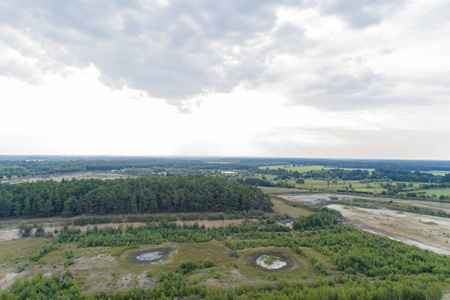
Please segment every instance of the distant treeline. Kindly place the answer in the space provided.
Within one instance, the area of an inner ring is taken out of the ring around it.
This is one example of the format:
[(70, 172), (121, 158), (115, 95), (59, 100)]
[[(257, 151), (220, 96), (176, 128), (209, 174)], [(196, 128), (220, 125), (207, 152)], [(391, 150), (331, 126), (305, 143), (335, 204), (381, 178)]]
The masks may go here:
[[(83, 157), (77, 156), (73, 157), (55, 156), (0, 156), (0, 180), (4, 177), (10, 178), (60, 173), (84, 171), (108, 171), (113, 170), (154, 168), (154, 172), (169, 170), (183, 170), (188, 172), (211, 170), (244, 170), (253, 171), (262, 166), (273, 165), (318, 165), (338, 169), (346, 168), (367, 169), (379, 169), (383, 168), (393, 170), (420, 171), (428, 171), (435, 170), (450, 171), (450, 161), (391, 160), (338, 159), (272, 158), (197, 158), (190, 159), (182, 158), (134, 157)], [(357, 173), (353, 175), (346, 174), (347, 176), (358, 177)], [(134, 170), (134, 172), (140, 175), (140, 171)], [(149, 173), (149, 169), (143, 173)]]
[(168, 169), (201, 170), (244, 170), (253, 169), (254, 167), (247, 165), (236, 163), (216, 163), (197, 160), (170, 159), (158, 158), (125, 158), (119, 159), (95, 159), (89, 160), (85, 159), (63, 160), (55, 160), (51, 159), (47, 160), (0, 160), (0, 180), (4, 177), (8, 178), (62, 173), (86, 171), (103, 171), (120, 170), (133, 168), (138, 169), (149, 168), (153, 168), (155, 172), (162, 172)]
[(411, 182), (434, 183), (450, 183), (450, 174), (443, 175), (435, 175), (431, 173), (416, 171), (398, 170), (386, 167), (381, 167), (376, 169), (371, 173), (366, 170), (325, 169), (321, 170), (313, 170), (301, 173), (297, 171), (293, 171), (280, 168), (278, 169), (260, 169), (259, 173), (270, 175), (276, 175), (280, 180), (303, 178), (324, 179), (328, 178), (332, 179), (351, 180), (362, 180), (383, 181), (390, 180), (394, 181)]
[(243, 211), (253, 209), (260, 209), (270, 211), (272, 204), (269, 197), (256, 188), (252, 187), (219, 176), (159, 176), (106, 180), (92, 179), (53, 181), (42, 181), (14, 184), (0, 184), (0, 217), (48, 217), (57, 215), (70, 216), (85, 214), (123, 214), (173, 212), (200, 212)]
[(371, 159), (318, 159), (310, 158), (312, 159), (304, 158), (247, 158), (239, 160), (239, 163), (249, 165), (263, 166), (274, 165), (301, 165), (306, 166), (315, 165), (324, 166), (330, 168), (348, 168), (365, 169), (388, 168), (396, 170), (423, 171), (430, 171), (435, 170), (446, 171), (450, 171), (450, 161), (439, 161), (417, 160), (393, 160)]

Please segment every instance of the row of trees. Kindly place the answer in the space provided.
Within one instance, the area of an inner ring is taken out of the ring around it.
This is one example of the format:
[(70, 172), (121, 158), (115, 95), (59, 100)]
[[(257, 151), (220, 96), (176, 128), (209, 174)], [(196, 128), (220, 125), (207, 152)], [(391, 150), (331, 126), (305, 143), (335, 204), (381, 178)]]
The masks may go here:
[[(33, 159), (9, 160), (4, 160), (0, 159), (0, 179), (4, 178), (21, 177), (32, 175), (39, 175), (85, 171), (104, 171), (133, 169), (148, 169), (143, 173), (147, 173), (162, 171), (170, 169), (175, 170), (195, 171), (208, 170), (244, 170), (253, 169), (256, 167), (238, 163), (230, 163), (224, 164), (207, 162), (199, 160), (174, 159), (156, 158), (87, 158), (83, 159), (78, 157), (56, 158), (41, 158), (37, 157)], [(130, 173), (142, 173), (138, 170), (135, 170)]]
[(243, 211), (253, 209), (259, 209), (271, 211), (272, 204), (269, 197), (256, 188), (252, 187), (219, 176), (199, 176), (190, 175), (186, 176), (156, 177), (144, 177), (108, 180), (90, 179), (74, 180), (57, 182), (50, 180), (16, 184), (0, 184), (0, 217), (48, 217), (57, 215), (70, 216), (85, 214), (125, 214), (171, 212), (196, 212)]
[(371, 173), (367, 170), (355, 169), (357, 170), (333, 169), (312, 170), (303, 172), (294, 171), (280, 168), (278, 169), (261, 169), (257, 172), (264, 174), (275, 175), (281, 180), (302, 178), (323, 179), (327, 178), (330, 179), (353, 180), (363, 181), (363, 180), (379, 182), (386, 181), (434, 183), (439, 183), (444, 184), (450, 182), (450, 174), (440, 175), (435, 175), (431, 173), (417, 171), (399, 170), (386, 167), (377, 168)]

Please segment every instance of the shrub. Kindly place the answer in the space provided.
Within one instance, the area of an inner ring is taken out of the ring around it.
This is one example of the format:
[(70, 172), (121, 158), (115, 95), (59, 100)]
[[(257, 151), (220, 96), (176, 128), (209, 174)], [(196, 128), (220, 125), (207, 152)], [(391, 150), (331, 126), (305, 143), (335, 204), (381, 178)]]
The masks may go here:
[(202, 265), (203, 268), (210, 268), (215, 266), (215, 264), (213, 260), (209, 258), (207, 258), (203, 260)]
[(189, 261), (184, 261), (180, 263), (180, 268), (183, 274), (185, 274), (189, 273), (193, 271), (197, 268), (197, 264), (191, 260), (187, 260)]

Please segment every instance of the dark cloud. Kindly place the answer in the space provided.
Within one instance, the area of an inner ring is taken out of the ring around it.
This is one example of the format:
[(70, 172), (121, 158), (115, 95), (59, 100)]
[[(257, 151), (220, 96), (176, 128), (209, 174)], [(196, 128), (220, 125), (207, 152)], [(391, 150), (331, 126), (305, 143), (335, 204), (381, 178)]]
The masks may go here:
[[(11, 1), (2, 4), (0, 18), (3, 25), (12, 26), (23, 31), (29, 30), (29, 35), (43, 45), (66, 48), (76, 58), (68, 61), (68, 57), (61, 56), (62, 61), (53, 56), (58, 62), (86, 66), (92, 63), (100, 69), (103, 81), (110, 86), (119, 88), (124, 85), (147, 91), (150, 96), (174, 100), (189, 98), (205, 91), (225, 92), (247, 81), (257, 81), (264, 71), (266, 63), (279, 48), (276, 40), (266, 39), (274, 29), (277, 19), (272, 1), (246, 1), (241, 3), (201, 1), (171, 1), (167, 4), (152, 4), (142, 1), (105, 1), (87, 2), (31, 1), (19, 4)], [(302, 37), (302, 33), (291, 26), (285, 26), (276, 33), (281, 43), (287, 44), (286, 37), (291, 41)], [(17, 47), (24, 54), (25, 48)]]
[[(164, 99), (183, 110), (187, 109), (185, 100), (209, 92), (227, 92), (240, 85), (252, 88), (264, 85), (283, 91), (293, 104), (306, 104), (331, 109), (356, 107), (389, 103), (394, 97), (387, 98), (382, 94), (394, 89), (396, 82), (388, 81), (385, 76), (353, 57), (351, 62), (339, 61), (347, 55), (355, 55), (353, 45), (348, 44), (348, 36), (336, 49), (325, 40), (311, 38), (307, 40), (304, 28), (291, 22), (281, 22), (277, 18), (277, 8), (290, 6), (296, 9), (311, 7), (318, 9), (322, 15), (336, 15), (350, 24), (352, 28), (360, 29), (381, 22), (385, 16), (401, 7), (405, 0), (352, 1), (340, 0), (306, 1), (300, 4), (288, 0), (282, 1), (255, 0), (236, 2), (199, 0), (187, 1), (175, 0), (160, 4), (156, 1), (126, 1), (112, 0), (84, 1), (59, 1), (27, 0), (19, 2), (8, 0), (0, 2), (0, 51), (9, 47), (28, 60), (22, 60), (15, 57), (0, 59), (0, 74), (16, 77), (33, 84), (39, 84), (43, 74), (53, 72), (66, 74), (68, 66), (87, 67), (92, 63), (101, 71), (101, 81), (110, 87), (119, 89), (124, 86), (145, 91), (151, 96)], [(295, 58), (296, 67), (288, 66), (291, 58)], [(289, 57), (286, 62), (280, 62), (279, 57)]]

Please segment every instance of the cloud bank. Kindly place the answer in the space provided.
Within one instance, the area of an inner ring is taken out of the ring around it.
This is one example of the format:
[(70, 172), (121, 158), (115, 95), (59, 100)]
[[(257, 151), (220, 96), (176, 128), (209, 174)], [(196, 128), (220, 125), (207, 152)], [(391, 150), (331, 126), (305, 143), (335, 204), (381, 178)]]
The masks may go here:
[[(305, 1), (299, 5), (297, 1), (247, 1), (240, 3), (201, 1), (103, 1), (87, 2), (29, 1), (3, 1), (0, 5), (0, 36), (3, 58), (0, 64), (1, 73), (16, 77), (32, 84), (39, 84), (41, 74), (51, 72), (65, 73), (68, 67), (86, 67), (93, 63), (100, 71), (102, 82), (115, 90), (125, 86), (147, 92), (149, 96), (168, 100), (172, 104), (181, 106), (182, 102), (202, 94), (214, 92), (229, 92), (240, 86), (278, 90), (290, 98), (293, 104), (315, 105), (332, 109), (347, 109), (369, 105), (384, 105), (411, 99), (412, 94), (406, 92), (414, 79), (413, 70), (403, 55), (414, 56), (418, 45), (424, 43), (422, 35), (428, 31), (420, 26), (430, 22), (435, 10), (422, 13), (416, 2), (394, 1), (349, 1), (343, 0)], [(420, 55), (435, 55), (437, 44), (448, 47), (448, 42), (433, 39), (428, 41), (428, 49), (422, 49)], [(427, 72), (430, 82), (425, 88), (440, 86), (437, 80), (443, 74)], [(442, 26), (438, 29), (439, 35), (450, 32)], [(439, 59), (445, 58), (448, 64), (448, 55), (442, 52)], [(414, 93), (413, 101), (422, 101)], [(428, 57), (427, 61), (438, 62)], [(415, 24), (416, 19), (423, 23)]]
[[(41, 148), (43, 154), (58, 148), (57, 153), (70, 153), (56, 143), (63, 131), (43, 133), (47, 127), (59, 122), (68, 128), (70, 149), (77, 149), (74, 154), (89, 154), (77, 145), (87, 142), (96, 144), (98, 155), (114, 148), (107, 140), (100, 141), (88, 128), (102, 128), (107, 139), (127, 135), (136, 128), (141, 128), (127, 142), (139, 151), (130, 153), (123, 147), (114, 154), (172, 154), (203, 155), (228, 154), (232, 155), (361, 157), (370, 156), (444, 158), (450, 147), (448, 142), (433, 150), (422, 145), (444, 141), (450, 129), (447, 121), (450, 67), (450, 5), (447, 1), (403, 0), (383, 0), (257, 1), (231, 2), (192, 0), (119, 1), (115, 0), (81, 1), (8, 0), (0, 2), (0, 82), (5, 86), (0, 93), (2, 106), (8, 113), (0, 119), (0, 137), (5, 143), (0, 153), (11, 154)], [(143, 130), (151, 132), (158, 146), (136, 141)], [(86, 124), (85, 135), (77, 133), (79, 123)], [(103, 123), (120, 122), (104, 129)]]

